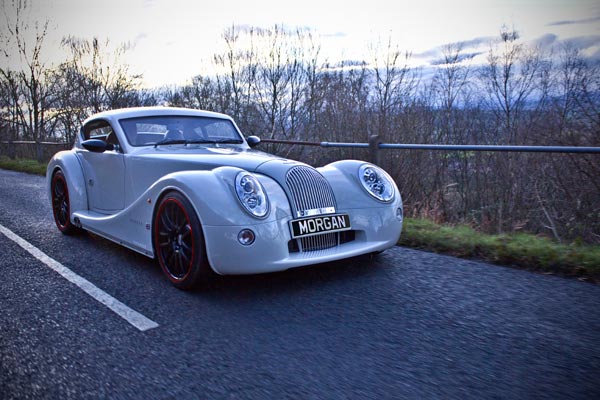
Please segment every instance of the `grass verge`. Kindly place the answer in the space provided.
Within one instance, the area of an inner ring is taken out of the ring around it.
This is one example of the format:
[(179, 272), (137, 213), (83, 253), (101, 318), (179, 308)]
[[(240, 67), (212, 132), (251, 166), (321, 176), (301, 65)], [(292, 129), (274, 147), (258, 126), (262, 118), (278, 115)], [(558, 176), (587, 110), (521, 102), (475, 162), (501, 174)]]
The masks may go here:
[(45, 176), (47, 164), (40, 163), (36, 160), (24, 159), (12, 159), (6, 156), (0, 156), (0, 168), (4, 169), (17, 171), (40, 175)]
[(399, 244), (408, 247), (452, 255), (458, 257), (476, 259), (496, 264), (516, 267), (540, 272), (575, 277), (596, 283), (600, 282), (600, 246), (558, 244), (549, 239), (525, 233), (493, 235), (482, 234), (467, 226), (448, 226), (438, 225), (428, 220), (406, 218), (404, 224), (403, 232)]

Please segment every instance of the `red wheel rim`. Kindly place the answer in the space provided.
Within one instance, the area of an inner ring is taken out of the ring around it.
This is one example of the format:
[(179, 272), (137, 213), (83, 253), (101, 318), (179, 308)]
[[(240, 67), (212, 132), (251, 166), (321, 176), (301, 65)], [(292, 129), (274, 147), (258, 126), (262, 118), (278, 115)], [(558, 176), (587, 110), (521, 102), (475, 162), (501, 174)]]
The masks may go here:
[(157, 256), (161, 266), (171, 280), (175, 282), (180, 282), (186, 279), (191, 272), (194, 261), (194, 236), (190, 219), (182, 203), (178, 200), (174, 198), (168, 198), (161, 204), (156, 216), (155, 225), (155, 239)]

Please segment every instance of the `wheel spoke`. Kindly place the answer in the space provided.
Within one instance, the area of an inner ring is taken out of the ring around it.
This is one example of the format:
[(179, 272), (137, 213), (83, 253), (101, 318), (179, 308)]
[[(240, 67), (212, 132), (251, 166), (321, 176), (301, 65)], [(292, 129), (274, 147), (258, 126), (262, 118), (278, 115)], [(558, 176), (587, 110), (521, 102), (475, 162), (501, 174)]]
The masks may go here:
[(179, 232), (180, 227), (181, 213), (182, 215), (180, 208), (177, 206), (173, 206), (173, 220), (172, 218), (173, 224), (173, 228), (178, 234)]
[(180, 278), (184, 276), (185, 272), (185, 270), (182, 261), (182, 257), (180, 252), (178, 252), (177, 255), (178, 276)]
[(165, 211), (165, 212), (161, 214), (161, 222), (164, 227), (166, 231), (170, 231), (173, 229), (174, 225), (168, 214), (169, 213)]
[(186, 239), (190, 236), (191, 232), (191, 227), (190, 225), (186, 223), (188, 221), (186, 221), (179, 229), (178, 233), (182, 235), (182, 240)]
[(188, 255), (187, 251), (180, 251), (181, 258), (183, 259), (184, 263), (187, 267), (185, 269), (186, 273), (188, 268), (189, 270), (189, 266), (191, 262), (190, 256)]
[[(184, 242), (182, 242), (181, 249), (186, 253), (189, 255), (191, 255), (192, 251), (192, 247), (190, 243)], [(189, 256), (188, 257), (189, 259)]]
[(64, 196), (64, 185), (60, 181), (56, 183), (54, 187), (54, 192), (56, 196), (56, 197), (60, 198)]
[(173, 261), (176, 255), (177, 254), (173, 251), (169, 249), (168, 248), (168, 252), (169, 254), (167, 258), (167, 266), (169, 266), (173, 265)]

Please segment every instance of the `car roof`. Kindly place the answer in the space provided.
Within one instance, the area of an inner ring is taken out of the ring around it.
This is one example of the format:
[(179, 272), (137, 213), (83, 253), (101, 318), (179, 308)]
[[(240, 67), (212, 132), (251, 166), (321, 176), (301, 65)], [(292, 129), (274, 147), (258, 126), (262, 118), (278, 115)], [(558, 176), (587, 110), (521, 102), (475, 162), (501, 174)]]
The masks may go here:
[(207, 117), (227, 119), (232, 120), (229, 116), (224, 114), (208, 111), (191, 109), (187, 108), (167, 107), (158, 106), (156, 107), (141, 107), (125, 108), (106, 111), (95, 114), (91, 116), (84, 121), (84, 124), (92, 120), (99, 119), (99, 118), (104, 119), (115, 120), (127, 118), (154, 116), (165, 116), (169, 115), (184, 116), (190, 116)]

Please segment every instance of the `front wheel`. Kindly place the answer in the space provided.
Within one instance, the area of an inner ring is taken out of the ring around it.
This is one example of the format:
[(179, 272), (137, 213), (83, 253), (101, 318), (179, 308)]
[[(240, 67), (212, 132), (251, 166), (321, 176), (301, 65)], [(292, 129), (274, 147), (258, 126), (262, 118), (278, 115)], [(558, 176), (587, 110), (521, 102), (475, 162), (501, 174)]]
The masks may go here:
[(170, 192), (162, 198), (157, 210), (154, 221), (154, 235), (153, 240), (156, 257), (163, 272), (175, 287), (180, 289), (187, 290), (195, 287), (210, 274), (210, 268), (207, 260), (203, 235), (200, 223), (194, 209), (186, 198), (178, 192)]

